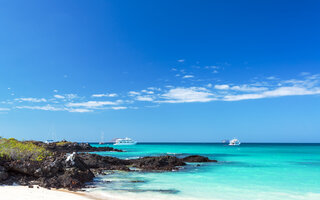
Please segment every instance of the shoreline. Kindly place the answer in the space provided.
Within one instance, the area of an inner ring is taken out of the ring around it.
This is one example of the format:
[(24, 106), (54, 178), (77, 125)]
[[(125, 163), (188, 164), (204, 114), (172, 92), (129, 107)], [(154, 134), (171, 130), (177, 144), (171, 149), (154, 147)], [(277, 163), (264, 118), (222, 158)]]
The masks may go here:
[(27, 186), (15, 185), (0, 185), (1, 200), (15, 200), (19, 199), (28, 200), (55, 200), (59, 199), (78, 200), (131, 200), (137, 198), (124, 197), (119, 196), (115, 196), (104, 191), (102, 195), (100, 192), (78, 191), (72, 191), (65, 189), (49, 189), (34, 185), (32, 189)]
[(48, 189), (41, 187), (35, 186), (34, 185), (32, 189), (27, 186), (23, 186), (15, 185), (11, 186), (7, 185), (2, 185), (4, 186), (0, 186), (0, 189), (1, 199), (6, 200), (14, 200), (18, 199), (29, 200), (54, 200), (58, 199), (79, 200), (101, 200), (101, 199), (88, 194), (85, 192), (75, 192), (63, 189)]

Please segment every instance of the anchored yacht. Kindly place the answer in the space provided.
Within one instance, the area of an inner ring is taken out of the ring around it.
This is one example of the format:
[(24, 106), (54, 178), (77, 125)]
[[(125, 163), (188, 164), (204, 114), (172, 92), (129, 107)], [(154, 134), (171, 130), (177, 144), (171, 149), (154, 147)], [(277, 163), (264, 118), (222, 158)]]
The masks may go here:
[(235, 138), (231, 140), (230, 139), (229, 145), (232, 146), (237, 146), (241, 144), (239, 140)]
[(133, 145), (137, 144), (137, 141), (135, 141), (130, 138), (126, 137), (127, 138), (119, 138), (115, 140), (114, 145)]

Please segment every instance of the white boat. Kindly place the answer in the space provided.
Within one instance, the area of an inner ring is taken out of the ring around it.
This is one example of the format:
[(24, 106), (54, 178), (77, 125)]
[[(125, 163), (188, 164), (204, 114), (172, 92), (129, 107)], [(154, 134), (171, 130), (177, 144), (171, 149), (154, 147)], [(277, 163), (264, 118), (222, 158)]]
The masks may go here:
[(46, 140), (45, 143), (48, 144), (53, 143), (55, 141), (53, 140)]
[(133, 145), (137, 144), (137, 141), (135, 141), (130, 138), (126, 137), (127, 138), (119, 138), (115, 140), (114, 145)]
[(101, 135), (101, 139), (99, 143), (100, 144), (105, 144), (104, 141), (104, 132), (102, 132)]
[(239, 146), (241, 144), (239, 140), (235, 138), (231, 140), (230, 139), (229, 145), (232, 146)]

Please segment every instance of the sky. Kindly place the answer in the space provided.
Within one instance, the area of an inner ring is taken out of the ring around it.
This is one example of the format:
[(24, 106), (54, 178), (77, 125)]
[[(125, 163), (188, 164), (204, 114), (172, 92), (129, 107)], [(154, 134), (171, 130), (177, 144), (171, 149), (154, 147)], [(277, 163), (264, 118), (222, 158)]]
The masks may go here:
[(119, 137), (130, 137), (140, 142), (217, 142), (235, 137), (244, 142), (320, 142), (320, 9), (320, 1), (271, 1), (239, 1), (235, 0), (219, 1), (158, 0), (150, 1), (87, 0), (27, 1), (0, 0), (0, 136), (29, 140), (63, 139), (75, 141), (99, 141), (102, 132), (106, 141)]

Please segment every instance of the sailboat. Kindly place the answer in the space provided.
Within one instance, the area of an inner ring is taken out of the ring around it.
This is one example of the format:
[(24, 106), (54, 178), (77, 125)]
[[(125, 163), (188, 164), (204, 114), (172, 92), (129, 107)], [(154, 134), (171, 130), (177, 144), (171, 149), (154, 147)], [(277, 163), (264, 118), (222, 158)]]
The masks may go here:
[(99, 143), (100, 144), (104, 144), (104, 132), (102, 132), (101, 135), (101, 139)]
[[(56, 139), (56, 135), (55, 131), (54, 126), (52, 126), (51, 131), (51, 138), (53, 139), (49, 139), (44, 142), (47, 144), (53, 143)], [(50, 135), (50, 132), (49, 133)]]

